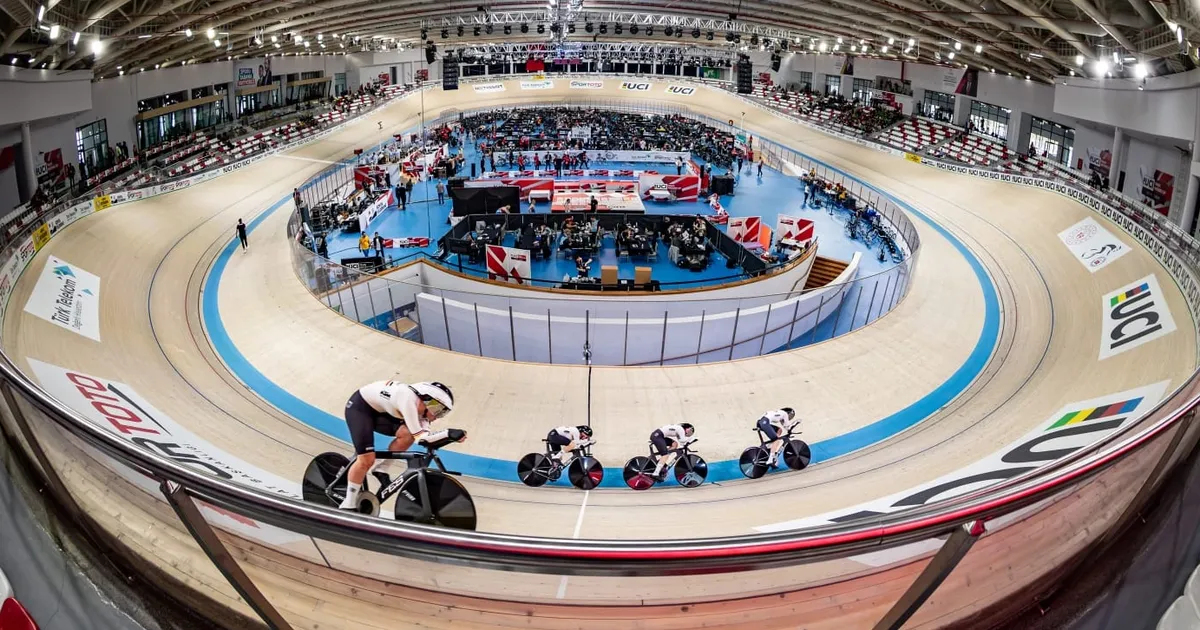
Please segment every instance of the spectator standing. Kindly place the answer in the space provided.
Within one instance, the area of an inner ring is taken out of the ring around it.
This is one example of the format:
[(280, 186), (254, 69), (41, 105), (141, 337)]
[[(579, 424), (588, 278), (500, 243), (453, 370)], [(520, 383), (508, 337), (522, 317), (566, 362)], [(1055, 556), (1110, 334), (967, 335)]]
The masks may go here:
[(562, 164), (562, 160), (561, 156), (555, 156), (554, 161), (555, 168), (555, 172), (556, 176), (561, 176)]
[(241, 218), (239, 218), (236, 227), (236, 232), (243, 250), (244, 251), (248, 249), (248, 245), (247, 230), (246, 226)]
[(677, 171), (677, 175), (682, 175), (683, 162), (682, 158), (677, 156), (675, 160), (675, 163)]
[(293, 195), (294, 204), (296, 209), (298, 210), (302, 204), (302, 199), (300, 194), (298, 188), (294, 188)]
[(373, 241), (374, 248), (377, 256), (383, 256), (384, 250), (384, 240), (382, 236), (376, 231), (374, 234)]
[(401, 175), (396, 187), (396, 193), (401, 210), (405, 210), (407, 201), (407, 189), (405, 184), (406, 176)]
[(365, 231), (360, 234), (359, 245), (359, 249), (363, 257), (369, 256), (370, 251), (371, 247), (371, 243)]
[(436, 186), (436, 190), (438, 198), (438, 204), (443, 206), (444, 202), (445, 194), (446, 189), (443, 181), (439, 180)]
[(757, 177), (760, 178), (762, 177), (763, 163), (761, 156), (758, 162), (757, 163)]

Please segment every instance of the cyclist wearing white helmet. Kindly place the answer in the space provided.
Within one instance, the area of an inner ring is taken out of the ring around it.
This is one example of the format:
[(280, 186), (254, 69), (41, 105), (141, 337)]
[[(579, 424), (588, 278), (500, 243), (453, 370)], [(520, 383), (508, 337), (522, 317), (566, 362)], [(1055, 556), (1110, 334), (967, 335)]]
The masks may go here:
[(795, 410), (789, 407), (780, 409), (768, 411), (758, 420), (756, 426), (767, 438), (771, 454), (768, 463), (771, 467), (776, 467), (778, 454), (784, 443), (780, 438), (780, 434), (786, 432), (801, 422), (796, 416)]
[(650, 434), (650, 441), (656, 452), (652, 454), (656, 463), (654, 475), (661, 480), (665, 477), (666, 472), (674, 462), (679, 452), (669, 452), (673, 449), (679, 449), (684, 444), (692, 442), (695, 430), (693, 425), (689, 423), (664, 425)]
[[(356, 391), (346, 403), (345, 417), (355, 450), (355, 458), (349, 469), (346, 496), (339, 508), (356, 510), (364, 479), (369, 472), (375, 472), (376, 465), (374, 433), (394, 436), (388, 447), (389, 451), (398, 452), (408, 450), (418, 438), (422, 443), (435, 441), (447, 437), (447, 431), (429, 433), (430, 423), (447, 415), (453, 409), (454, 397), (449, 387), (437, 382), (416, 383), (411, 385), (392, 381), (382, 381), (369, 384)], [(392, 460), (383, 460), (379, 464), (386, 464)]]
[(570, 458), (572, 452), (578, 448), (592, 444), (593, 431), (591, 427), (586, 425), (560, 426), (550, 431), (547, 437), (547, 442), (554, 457), (559, 463), (565, 464)]

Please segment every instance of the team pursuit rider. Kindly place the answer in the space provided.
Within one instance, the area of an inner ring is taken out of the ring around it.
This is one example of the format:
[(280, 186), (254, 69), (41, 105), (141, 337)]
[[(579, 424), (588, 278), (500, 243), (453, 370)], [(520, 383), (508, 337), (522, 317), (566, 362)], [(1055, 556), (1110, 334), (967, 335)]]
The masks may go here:
[[(454, 397), (449, 387), (439, 382), (423, 382), (410, 385), (393, 381), (380, 381), (363, 386), (350, 397), (345, 408), (345, 417), (355, 451), (355, 458), (349, 469), (346, 495), (339, 508), (351, 510), (357, 509), (362, 486), (367, 474), (376, 472), (374, 433), (395, 436), (388, 447), (389, 452), (407, 451), (419, 437), (422, 444), (448, 438), (448, 430), (429, 433), (430, 423), (447, 415), (453, 409)], [(381, 460), (379, 465), (387, 464), (392, 460)], [(465, 434), (459, 442), (466, 440)]]
[(551, 430), (546, 438), (553, 456), (560, 464), (565, 464), (570, 458), (572, 452), (577, 449), (592, 444), (593, 431), (591, 427), (586, 425), (561, 426)]
[(796, 417), (795, 410), (789, 407), (766, 412), (757, 422), (756, 426), (767, 438), (770, 450), (770, 457), (767, 464), (772, 467), (777, 467), (778, 454), (784, 443), (780, 435), (787, 432), (800, 423), (800, 419)]
[[(666, 472), (674, 462), (679, 452), (669, 452), (673, 449), (679, 449), (683, 444), (691, 442), (695, 430), (692, 424), (682, 423), (677, 425), (673, 424), (663, 426), (650, 434), (650, 441), (656, 452), (654, 456), (656, 463), (654, 476), (661, 481), (665, 478)], [(669, 457), (663, 457), (669, 454)]]

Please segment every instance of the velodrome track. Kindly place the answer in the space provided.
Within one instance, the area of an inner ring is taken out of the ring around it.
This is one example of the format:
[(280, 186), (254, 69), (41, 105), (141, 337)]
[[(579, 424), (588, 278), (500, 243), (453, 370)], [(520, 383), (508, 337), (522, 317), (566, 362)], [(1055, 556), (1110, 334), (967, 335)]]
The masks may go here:
[[(595, 454), (610, 468), (645, 450), (645, 435), (666, 421), (691, 420), (701, 428), (699, 450), (711, 461), (734, 458), (752, 440), (751, 423), (764, 409), (791, 404), (806, 418), (804, 439), (816, 443), (862, 428), (929, 397), (961, 369), (984, 334), (989, 289), (996, 297), (998, 327), (986, 357), (960, 393), (918, 425), (893, 436), (880, 428), (876, 444), (798, 473), (685, 490), (576, 492), (471, 478), (482, 530), (550, 536), (596, 538), (671, 538), (744, 534), (766, 525), (848, 508), (924, 483), (980, 460), (1054, 416), (1065, 405), (1156, 383), (1181, 384), (1195, 367), (1196, 343), (1187, 304), (1165, 270), (1130, 237), (1096, 217), (1135, 250), (1094, 274), (1075, 261), (1056, 234), (1092, 213), (1056, 194), (939, 171), (826, 136), (707, 88), (690, 97), (662, 93), (653, 96), (722, 120), (744, 117), (746, 129), (827, 163), (897, 197), (946, 231), (917, 219), (923, 245), (911, 294), (892, 312), (864, 330), (800, 350), (728, 363), (678, 367), (594, 368), (591, 417), (601, 439)], [(226, 452), (287, 479), (298, 478), (311, 455), (349, 446), (289, 417), (237, 378), (206, 333), (213, 325), (201, 311), (209, 273), (229, 241), (237, 218), (253, 218), (331, 162), (418, 124), (419, 100), (413, 95), (333, 135), (191, 189), (99, 212), (68, 227), (40, 251), (12, 293), (13, 305), (24, 305), (49, 253), (102, 277), (101, 338), (98, 344), (11, 307), (5, 324), (4, 349), (26, 370), (31, 359), (126, 383), (169, 417)], [(457, 451), (513, 461), (535, 447), (551, 425), (580, 422), (587, 408), (586, 369), (478, 359), (412, 344), (349, 322), (315, 301), (293, 276), (284, 230), (290, 202), (264, 217), (251, 234), (251, 250), (228, 258), (219, 286), (220, 318), (233, 346), (256, 370), (291, 396), (338, 416), (348, 394), (363, 383), (389, 377), (450, 382), (460, 401), (451, 424), (468, 429), (472, 438)], [(115, 484), (75, 477), (117, 530), (124, 530), (146, 559), (191, 574), (197, 586), (219, 601), (233, 602), (229, 588), (183, 536), (157, 522), (155, 506)], [(1154, 272), (1180, 328), (1171, 335), (1098, 362), (1102, 295)], [(262, 552), (256, 575), (274, 590), (306, 593), (280, 606), (310, 619), (375, 617), (343, 602), (346, 593), (305, 584), (305, 577), (274, 575), (286, 562)], [(630, 96), (609, 79), (604, 90), (569, 92), (561, 80), (553, 90), (523, 93), (515, 80), (500, 94), (427, 92), (423, 100), (431, 118), (443, 109)], [(976, 258), (990, 287), (982, 284), (968, 257)], [(308, 610), (312, 600), (331, 603), (326, 611)], [(369, 605), (405, 608), (386, 597)], [(550, 600), (559, 580), (547, 578), (545, 587)], [(713, 579), (715, 597), (731, 584)]]

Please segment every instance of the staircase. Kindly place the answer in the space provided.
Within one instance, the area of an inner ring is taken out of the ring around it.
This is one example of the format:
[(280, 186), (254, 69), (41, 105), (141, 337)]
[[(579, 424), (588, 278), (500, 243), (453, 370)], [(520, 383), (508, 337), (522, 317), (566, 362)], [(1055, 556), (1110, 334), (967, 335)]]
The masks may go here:
[(848, 262), (820, 256), (817, 256), (813, 264), (807, 279), (804, 289), (806, 291), (826, 286), (839, 276), (848, 265)]

